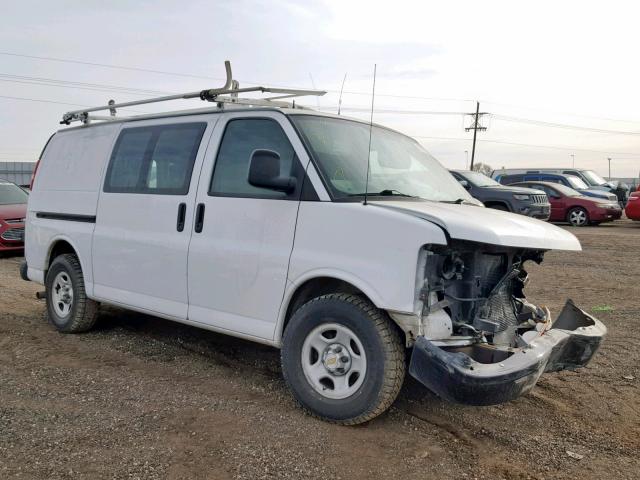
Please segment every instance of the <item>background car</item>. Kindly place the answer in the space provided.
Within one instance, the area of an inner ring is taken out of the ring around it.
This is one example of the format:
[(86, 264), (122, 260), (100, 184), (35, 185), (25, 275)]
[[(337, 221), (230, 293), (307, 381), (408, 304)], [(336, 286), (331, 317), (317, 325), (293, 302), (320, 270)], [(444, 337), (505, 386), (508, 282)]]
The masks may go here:
[(591, 224), (598, 224), (604, 222), (612, 221), (620, 218), (622, 214), (622, 209), (618, 203), (614, 201), (606, 201), (582, 195), (577, 191), (563, 185), (547, 182), (523, 182), (515, 185), (523, 187), (544, 190), (551, 204), (551, 211), (549, 221), (554, 222), (567, 222), (574, 226), (582, 227)]
[(552, 173), (576, 176), (583, 180), (590, 188), (600, 190), (614, 194), (618, 197), (619, 202), (624, 203), (629, 193), (629, 188), (625, 183), (614, 180), (607, 181), (592, 170), (575, 168), (534, 168), (512, 168), (493, 170), (491, 177), (499, 181), (502, 176), (511, 174), (542, 173)]
[(26, 215), (28, 195), (25, 190), (14, 184), (8, 181), (0, 180), (0, 252), (9, 251), (18, 251), (24, 249), (24, 224)]
[(481, 173), (467, 170), (452, 170), (452, 174), (469, 192), (475, 198), (483, 202), (486, 207), (525, 215), (542, 220), (548, 220), (550, 211), (550, 204), (544, 191), (503, 185)]
[(625, 210), (626, 217), (632, 220), (640, 221), (640, 190), (632, 193), (629, 198)]
[(517, 183), (532, 181), (541, 181), (560, 184), (573, 189), (586, 196), (612, 201), (617, 201), (618, 197), (612, 193), (590, 187), (579, 177), (572, 175), (549, 173), (527, 173), (523, 174), (513, 174), (500, 176), (499, 182), (504, 185), (509, 185)]

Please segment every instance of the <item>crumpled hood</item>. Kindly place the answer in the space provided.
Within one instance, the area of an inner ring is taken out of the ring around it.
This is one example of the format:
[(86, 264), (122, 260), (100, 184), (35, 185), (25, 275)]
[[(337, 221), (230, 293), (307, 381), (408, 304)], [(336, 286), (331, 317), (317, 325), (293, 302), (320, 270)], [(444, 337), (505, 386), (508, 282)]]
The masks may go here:
[(577, 251), (581, 250), (581, 245), (574, 235), (560, 228), (548, 223), (521, 215), (476, 206), (460, 204), (451, 204), (428, 201), (412, 201), (391, 200), (387, 201), (370, 201), (369, 204), (384, 208), (395, 210), (427, 220), (440, 226), (446, 230), (451, 238), (504, 246), (549, 250), (566, 250)]

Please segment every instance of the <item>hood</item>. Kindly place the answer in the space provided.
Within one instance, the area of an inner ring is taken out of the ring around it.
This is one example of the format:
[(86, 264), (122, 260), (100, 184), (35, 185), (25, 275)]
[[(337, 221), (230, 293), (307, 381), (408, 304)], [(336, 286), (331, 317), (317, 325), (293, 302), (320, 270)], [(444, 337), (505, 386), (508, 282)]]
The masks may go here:
[(8, 219), (12, 219), (25, 218), (27, 213), (27, 203), (23, 204), (14, 204), (4, 205), (0, 204), (0, 220)]
[(502, 186), (486, 187), (482, 187), (483, 189), (500, 191), (505, 192), (510, 192), (516, 194), (526, 194), (530, 195), (537, 194), (545, 194), (545, 192), (541, 190), (537, 189), (523, 187), (500, 185)]
[(601, 190), (595, 189), (592, 187), (583, 190), (579, 190), (583, 195), (595, 198), (601, 198), (607, 200), (613, 201), (617, 201), (617, 196), (611, 193)]
[(566, 250), (577, 251), (581, 250), (580, 243), (574, 235), (554, 225), (522, 215), (505, 212), (487, 208), (461, 204), (450, 204), (428, 201), (393, 201), (374, 201), (368, 203), (379, 207), (395, 210), (427, 220), (445, 229), (451, 238), (503, 246), (548, 250)]

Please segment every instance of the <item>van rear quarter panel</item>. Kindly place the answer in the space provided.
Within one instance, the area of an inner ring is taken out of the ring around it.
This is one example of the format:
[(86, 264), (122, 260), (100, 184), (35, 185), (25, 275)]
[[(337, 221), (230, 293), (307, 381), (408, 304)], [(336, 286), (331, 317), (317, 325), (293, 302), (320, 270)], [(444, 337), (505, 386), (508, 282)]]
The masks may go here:
[(92, 216), (96, 215), (98, 199), (104, 173), (116, 137), (121, 127), (120, 123), (76, 128), (60, 131), (51, 140), (47, 146), (42, 157), (28, 204), (25, 253), (29, 269), (29, 277), (36, 282), (43, 281), (51, 246), (58, 240), (64, 240), (71, 244), (78, 253), (87, 285), (87, 291), (91, 293), (93, 281), (90, 262), (92, 234), (94, 227), (93, 223), (40, 218), (35, 215), (39, 212)]

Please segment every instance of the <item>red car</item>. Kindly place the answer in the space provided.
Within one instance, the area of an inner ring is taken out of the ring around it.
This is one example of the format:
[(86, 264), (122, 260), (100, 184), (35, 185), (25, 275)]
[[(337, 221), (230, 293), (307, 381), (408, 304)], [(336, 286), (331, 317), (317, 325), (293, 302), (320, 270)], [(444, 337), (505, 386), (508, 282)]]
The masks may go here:
[(622, 215), (622, 209), (617, 202), (584, 196), (574, 189), (556, 183), (531, 181), (514, 184), (524, 187), (544, 190), (548, 197), (551, 207), (550, 222), (566, 222), (578, 227), (620, 219)]
[(640, 221), (640, 191), (632, 192), (629, 198), (625, 210), (626, 217), (632, 220)]
[(28, 195), (25, 190), (12, 183), (0, 180), (0, 252), (9, 251), (16, 251), (23, 250), (24, 246), (24, 225), (27, 209), (27, 205)]

